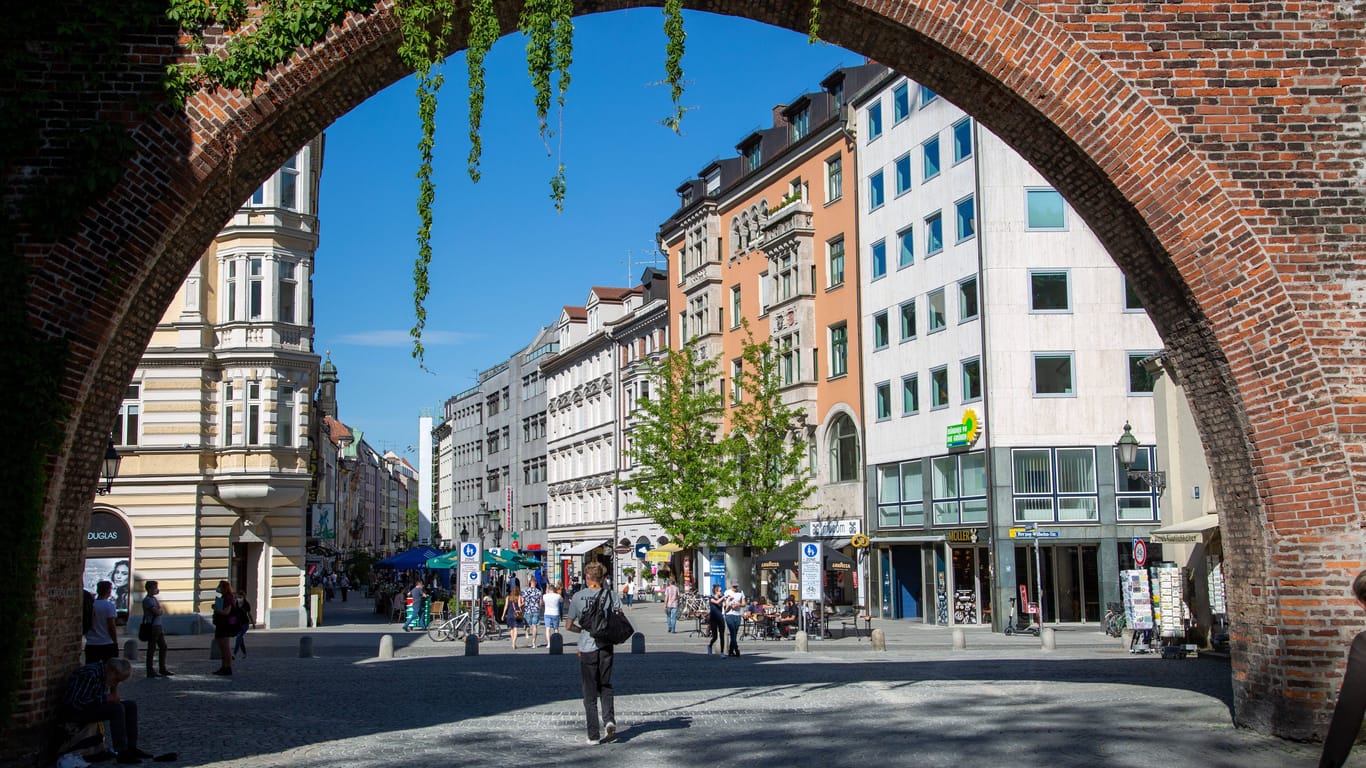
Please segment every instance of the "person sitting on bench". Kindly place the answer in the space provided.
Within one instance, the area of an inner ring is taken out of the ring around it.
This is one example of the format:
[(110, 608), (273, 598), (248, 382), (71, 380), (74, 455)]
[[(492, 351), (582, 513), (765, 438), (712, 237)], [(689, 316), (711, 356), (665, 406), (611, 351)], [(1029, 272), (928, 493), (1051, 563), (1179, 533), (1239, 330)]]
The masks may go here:
[(60, 708), (62, 718), (67, 721), (82, 724), (108, 722), (117, 762), (121, 764), (137, 764), (154, 756), (137, 748), (138, 722), (136, 702), (129, 700), (120, 700), (118, 686), (131, 676), (131, 664), (123, 658), (112, 658), (94, 662), (80, 667), (69, 680)]

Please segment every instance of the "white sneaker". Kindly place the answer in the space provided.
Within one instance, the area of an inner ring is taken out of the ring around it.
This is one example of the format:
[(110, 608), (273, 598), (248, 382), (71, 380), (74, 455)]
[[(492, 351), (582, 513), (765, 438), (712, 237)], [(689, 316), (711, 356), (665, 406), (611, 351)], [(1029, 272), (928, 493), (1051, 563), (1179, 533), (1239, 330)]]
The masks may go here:
[(78, 753), (73, 752), (62, 755), (57, 764), (57, 768), (89, 768), (91, 764), (87, 761)]
[(599, 743), (605, 744), (616, 741), (617, 735), (617, 730), (614, 722), (608, 721), (605, 726), (605, 733)]

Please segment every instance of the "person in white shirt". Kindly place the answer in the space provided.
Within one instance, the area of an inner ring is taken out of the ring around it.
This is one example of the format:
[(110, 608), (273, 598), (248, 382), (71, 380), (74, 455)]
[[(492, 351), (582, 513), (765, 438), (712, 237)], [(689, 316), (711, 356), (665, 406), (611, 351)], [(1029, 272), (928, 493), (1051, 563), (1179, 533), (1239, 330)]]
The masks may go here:
[(557, 585), (548, 585), (542, 599), (544, 625), (546, 629), (547, 645), (549, 645), (551, 632), (559, 630), (561, 618), (563, 597)]
[(723, 598), (724, 617), (727, 627), (729, 638), (728, 656), (740, 656), (738, 645), (738, 636), (746, 603), (745, 596), (739, 587), (738, 583), (732, 583), (730, 589), (724, 593)]
[(85, 660), (87, 664), (114, 658), (118, 656), (116, 619), (117, 609), (111, 598), (113, 589), (112, 581), (102, 580), (97, 583), (96, 598), (93, 603), (93, 619), (91, 627), (85, 634)]

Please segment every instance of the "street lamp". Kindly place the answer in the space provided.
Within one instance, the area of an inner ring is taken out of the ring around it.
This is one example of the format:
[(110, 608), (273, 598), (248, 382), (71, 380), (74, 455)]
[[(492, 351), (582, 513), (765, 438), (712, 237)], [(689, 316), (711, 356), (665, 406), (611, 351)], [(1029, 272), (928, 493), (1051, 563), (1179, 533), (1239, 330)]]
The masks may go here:
[(501, 521), (496, 521), (493, 531), (493, 539), (495, 548), (501, 547), (501, 540), (504, 530)]
[(111, 436), (107, 446), (103, 461), (103, 468), (104, 486), (96, 486), (95, 491), (97, 495), (105, 495), (112, 492), (112, 484), (118, 475), (121, 459)]
[(1136, 437), (1132, 436), (1130, 423), (1126, 421), (1122, 435), (1115, 446), (1117, 451), (1119, 463), (1130, 479), (1141, 480), (1148, 484), (1160, 497), (1166, 487), (1166, 472), (1159, 470), (1140, 470), (1131, 468), (1136, 461), (1140, 444)]

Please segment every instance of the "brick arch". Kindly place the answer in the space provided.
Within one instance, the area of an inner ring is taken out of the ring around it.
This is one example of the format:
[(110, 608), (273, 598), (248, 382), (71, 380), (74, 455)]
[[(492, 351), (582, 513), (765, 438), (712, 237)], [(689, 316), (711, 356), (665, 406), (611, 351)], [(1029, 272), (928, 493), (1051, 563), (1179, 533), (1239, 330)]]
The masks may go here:
[[(1332, 0), (1307, 0), (1293, 18), (1268, 3), (1202, 21), (1174, 11), (1124, 11), (1074, 2), (1034, 5), (1006, 0), (824, 0), (822, 37), (890, 65), (961, 105), (1038, 167), (1090, 225), (1141, 294), (1193, 401), (1214, 474), (1227, 545), (1233, 626), (1236, 718), (1244, 725), (1296, 738), (1321, 733), (1338, 674), (1347, 577), (1363, 564), (1362, 510), (1366, 502), (1366, 416), (1366, 355), (1356, 340), (1366, 288), (1358, 277), (1366, 255), (1362, 149), (1354, 141), (1354, 109), (1361, 102), (1362, 28), (1335, 14)], [(408, 73), (396, 58), (397, 26), (388, 0), (366, 16), (351, 16), (322, 42), (279, 68), (250, 94), (218, 92), (196, 96), (183, 113), (164, 111), (133, 124), (139, 153), (120, 188), (86, 215), (81, 233), (54, 246), (35, 246), (51, 268), (31, 277), (30, 318), (44, 334), (71, 339), (72, 353), (61, 395), (75, 409), (62, 446), (52, 457), (42, 552), (59, 553), (85, 526), (100, 441), (152, 329), (191, 265), (240, 201), (294, 150), (352, 107)], [(71, 601), (39, 599), (39, 631), (52, 639), (43, 658), (33, 653), (23, 705), (31, 720), (44, 713), (64, 672), (46, 658), (74, 658), (78, 638), (62, 627)], [(688, 6), (804, 31), (805, 4), (697, 0)], [(74, 564), (47, 553), (40, 564), (39, 596), (69, 580)], [(647, 0), (582, 2), (580, 13), (659, 5)], [(89, 311), (76, 318), (50, 298), (93, 294)], [(502, 29), (512, 29), (516, 8), (499, 0)], [(162, 35), (158, 67), (175, 55)], [(1249, 24), (1271, 35), (1249, 43)]]

